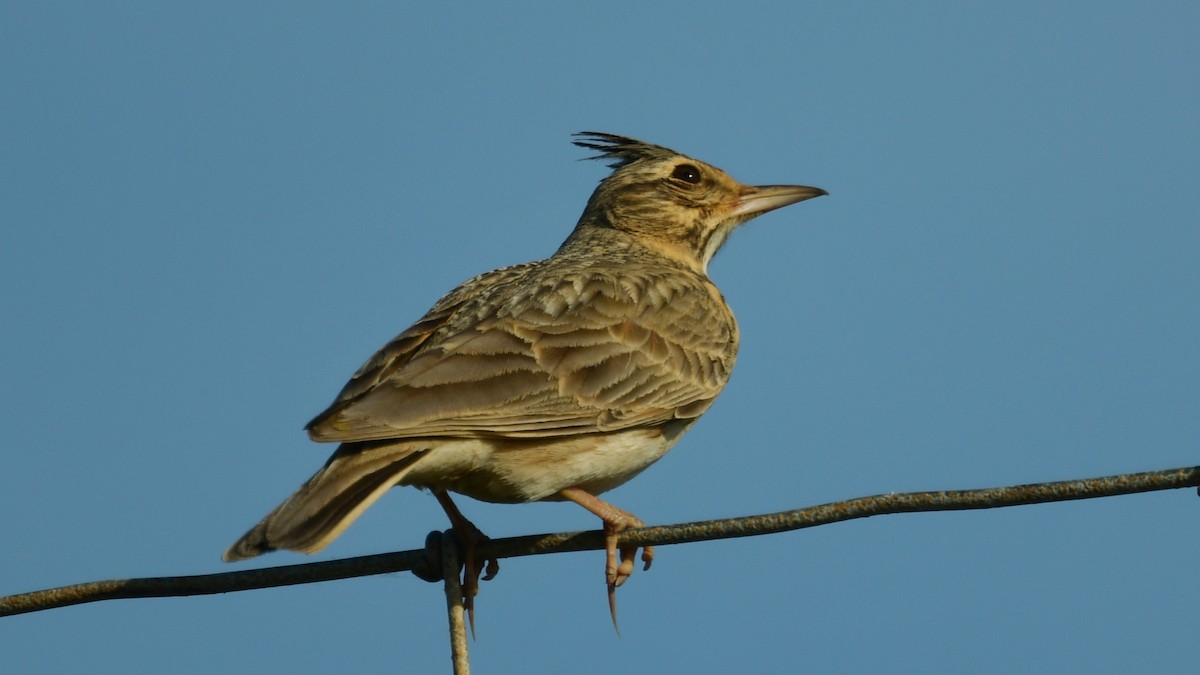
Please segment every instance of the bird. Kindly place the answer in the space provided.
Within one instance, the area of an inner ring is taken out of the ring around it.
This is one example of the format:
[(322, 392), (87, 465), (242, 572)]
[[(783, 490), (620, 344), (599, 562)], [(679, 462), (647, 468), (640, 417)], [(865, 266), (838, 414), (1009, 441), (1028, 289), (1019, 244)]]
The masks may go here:
[[(392, 486), (413, 486), (433, 492), (464, 549), (463, 602), (474, 625), (473, 603), (482, 571), (474, 550), (488, 538), (459, 511), (449, 492), (496, 504), (570, 500), (601, 518), (605, 540), (605, 575), (610, 611), (616, 626), (615, 591), (633, 572), (636, 547), (618, 546), (618, 534), (644, 522), (597, 496), (629, 481), (665, 455), (711, 406), (730, 378), (739, 347), (739, 329), (729, 305), (708, 274), (709, 262), (737, 227), (760, 214), (828, 193), (808, 185), (743, 185), (718, 168), (665, 147), (610, 133), (578, 132), (572, 141), (612, 169), (594, 190), (573, 230), (553, 255), (541, 260), (504, 267), (471, 278), (438, 300), (426, 314), (379, 350), (352, 376), (331, 405), (305, 426), (312, 441), (340, 443), (323, 467), (223, 553), (228, 563), (283, 549), (311, 553), (322, 550)], [(655, 554), (647, 545), (640, 557), (648, 570)], [(497, 561), (487, 560), (485, 580), (497, 574)]]

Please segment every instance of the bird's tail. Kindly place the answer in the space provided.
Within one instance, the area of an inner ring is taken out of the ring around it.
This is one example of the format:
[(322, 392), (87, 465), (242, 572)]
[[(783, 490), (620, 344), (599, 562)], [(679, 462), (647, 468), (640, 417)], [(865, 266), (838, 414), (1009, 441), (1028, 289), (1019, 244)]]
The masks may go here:
[(222, 557), (226, 562), (248, 559), (273, 550), (285, 549), (309, 553), (321, 550), (344, 531), (356, 518), (388, 489), (401, 481), (424, 452), (410, 443), (348, 443), (341, 446), (324, 466), (290, 497), (277, 507), (229, 548)]

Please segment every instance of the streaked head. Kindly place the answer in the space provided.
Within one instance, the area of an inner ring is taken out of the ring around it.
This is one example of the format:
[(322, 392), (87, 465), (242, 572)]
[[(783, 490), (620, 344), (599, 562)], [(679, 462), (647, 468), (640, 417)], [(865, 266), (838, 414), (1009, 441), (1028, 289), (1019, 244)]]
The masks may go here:
[(596, 132), (580, 132), (574, 144), (600, 152), (592, 158), (609, 160), (614, 172), (602, 181), (591, 197), (577, 228), (606, 227), (625, 231), (645, 244), (702, 272), (729, 235), (737, 226), (765, 212), (827, 193), (819, 188), (791, 185), (751, 186), (740, 183), (718, 168), (663, 147), (616, 135)]

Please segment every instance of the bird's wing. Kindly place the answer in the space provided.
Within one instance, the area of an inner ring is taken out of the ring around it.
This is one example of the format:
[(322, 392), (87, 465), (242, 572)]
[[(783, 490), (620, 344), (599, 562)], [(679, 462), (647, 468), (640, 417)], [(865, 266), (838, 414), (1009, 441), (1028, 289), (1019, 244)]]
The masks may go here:
[(623, 429), (697, 417), (706, 410), (726, 383), (733, 364), (737, 342), (736, 324), (716, 289), (704, 279), (648, 272), (639, 276), (595, 271), (561, 276), (539, 284), (508, 268), (473, 280), (444, 298), (422, 319), (373, 357), (344, 389), (338, 400), (308, 426), (311, 438), (320, 441), (357, 441), (437, 436), (534, 438)]

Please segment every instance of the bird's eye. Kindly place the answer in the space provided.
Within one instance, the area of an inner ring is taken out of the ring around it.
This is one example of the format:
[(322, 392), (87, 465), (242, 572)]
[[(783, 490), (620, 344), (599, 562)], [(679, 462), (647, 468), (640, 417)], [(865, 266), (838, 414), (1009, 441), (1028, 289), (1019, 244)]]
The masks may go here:
[(678, 180), (691, 184), (699, 184), (701, 181), (701, 174), (699, 169), (695, 166), (690, 164), (684, 163), (675, 167), (671, 175), (672, 178)]

